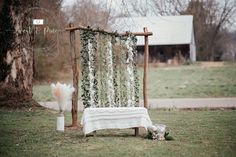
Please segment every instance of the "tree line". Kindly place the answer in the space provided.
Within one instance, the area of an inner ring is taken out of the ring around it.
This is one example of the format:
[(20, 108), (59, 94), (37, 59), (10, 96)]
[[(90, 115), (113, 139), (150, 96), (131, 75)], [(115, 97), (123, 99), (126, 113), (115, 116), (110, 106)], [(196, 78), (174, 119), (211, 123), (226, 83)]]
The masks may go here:
[[(235, 26), (236, 12), (236, 0), (144, 0), (126, 1), (122, 1), (118, 3), (111, 1), (106, 1), (106, 3), (103, 1), (85, 0), (77, 0), (71, 8), (67, 10), (66, 14), (70, 16), (75, 23), (79, 23), (86, 26), (89, 25), (95, 27), (109, 28), (112, 23), (114, 19), (121, 17), (148, 16), (157, 16), (180, 15), (193, 15), (194, 17), (193, 21), (195, 37), (197, 49), (197, 60), (207, 61), (228, 60), (235, 60), (236, 55), (235, 44), (235, 32), (236, 24)], [(112, 7), (112, 2), (115, 6)]]

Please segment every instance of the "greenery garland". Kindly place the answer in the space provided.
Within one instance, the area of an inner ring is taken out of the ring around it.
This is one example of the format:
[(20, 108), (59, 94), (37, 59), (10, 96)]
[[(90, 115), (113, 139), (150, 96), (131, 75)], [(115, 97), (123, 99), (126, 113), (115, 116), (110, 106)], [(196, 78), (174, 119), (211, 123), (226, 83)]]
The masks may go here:
[(137, 106), (139, 106), (139, 94), (138, 90), (139, 88), (137, 72), (137, 68), (135, 62), (135, 57), (137, 56), (136, 45), (137, 40), (135, 36), (131, 34), (130, 33), (127, 37), (126, 42), (125, 40), (125, 45), (127, 49), (127, 60), (126, 60), (128, 76), (127, 81), (127, 85), (128, 91), (127, 89), (128, 95), (128, 106), (132, 107)]
[(82, 91), (82, 96), (83, 104), (85, 108), (90, 107), (121, 107), (131, 106), (129, 107), (139, 106), (139, 84), (137, 72), (137, 68), (135, 62), (135, 58), (137, 54), (136, 47), (136, 43), (137, 39), (134, 35), (122, 36), (118, 36), (114, 34), (108, 34), (104, 32), (85, 31), (81, 31), (81, 53)]
[(80, 35), (81, 39), (81, 48), (82, 46), (81, 53), (81, 65), (82, 71), (81, 69), (82, 77), (82, 83), (81, 87), (82, 91), (82, 96), (83, 104), (85, 108), (90, 107), (97, 107), (98, 103), (98, 99), (97, 72), (95, 66), (96, 60), (95, 56), (96, 50), (96, 33), (92, 31), (81, 31)]
[(100, 84), (100, 88), (99, 93), (101, 102), (100, 106), (103, 107), (109, 107), (108, 96), (109, 93), (108, 92), (106, 81), (107, 79), (106, 75), (108, 72), (106, 67), (107, 63), (107, 61), (106, 56), (107, 58), (105, 51), (106, 53), (106, 47), (103, 45), (106, 45), (107, 41), (107, 35), (103, 33), (99, 33), (99, 49), (98, 53), (99, 53), (100, 62), (98, 63), (100, 68), (100, 76), (99, 80)]
[(121, 98), (120, 102), (122, 107), (124, 107), (128, 106), (128, 99), (127, 94), (128, 96), (127, 89), (128, 91), (127, 84), (127, 77), (128, 79), (127, 70), (127, 66), (126, 62), (127, 56), (127, 49), (125, 45), (126, 39), (127, 41), (127, 36), (124, 36), (120, 37), (121, 50), (120, 53), (120, 63), (119, 61), (120, 65), (120, 100)]
[(99, 107), (103, 107), (102, 105), (104, 101), (103, 97), (104, 93), (100, 91), (103, 91), (102, 81), (101, 81), (102, 79), (102, 75), (103, 77), (102, 72), (103, 68), (102, 65), (104, 65), (100, 63), (102, 63), (102, 57), (103, 53), (99, 53), (103, 51), (103, 47), (101, 43), (103, 40), (102, 41), (102, 37), (99, 33), (98, 35), (97, 40), (97, 52), (96, 54), (97, 62), (96, 66), (98, 70), (98, 77), (97, 75), (98, 79), (98, 105)]
[(120, 38), (115, 36), (112, 36), (112, 46), (113, 44), (112, 50), (113, 54), (112, 52), (113, 64), (113, 78), (114, 92), (115, 96), (114, 99), (115, 105), (113, 106), (118, 107), (120, 107), (121, 103), (120, 105), (120, 97), (119, 90), (120, 92), (119, 85), (119, 63), (118, 65), (119, 61), (119, 56), (120, 48), (119, 50), (120, 44)]
[(131, 34), (130, 36), (132, 43), (131, 42), (133, 57), (132, 63), (133, 65), (134, 82), (134, 91), (135, 93), (134, 92), (135, 99), (134, 106), (137, 107), (139, 106), (139, 81), (137, 67), (136, 63), (137, 57), (137, 40), (136, 36), (135, 36)]
[(106, 47), (106, 52), (105, 50), (106, 56), (106, 64), (107, 62), (106, 67), (107, 72), (106, 74), (106, 78), (107, 92), (108, 92), (107, 96), (109, 107), (115, 107), (115, 103), (114, 99), (115, 95), (114, 90), (114, 86), (113, 82), (114, 84), (113, 77), (114, 79), (113, 72), (113, 56), (112, 47), (111, 36), (109, 36), (111, 35), (107, 36), (107, 39), (105, 47)]

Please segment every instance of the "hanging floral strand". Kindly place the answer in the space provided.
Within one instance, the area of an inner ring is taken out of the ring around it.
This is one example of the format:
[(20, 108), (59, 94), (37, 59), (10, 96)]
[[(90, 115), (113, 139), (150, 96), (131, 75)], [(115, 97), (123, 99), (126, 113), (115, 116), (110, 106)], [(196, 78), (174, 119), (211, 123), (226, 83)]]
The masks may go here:
[(107, 64), (106, 67), (107, 71), (106, 75), (107, 91), (108, 92), (107, 96), (109, 107), (115, 107), (115, 103), (114, 99), (115, 95), (114, 89), (113, 78), (114, 77), (113, 74), (113, 58), (112, 45), (112, 41), (111, 41), (112, 39), (110, 35), (107, 35), (106, 52), (105, 51), (106, 55)]
[(137, 68), (136, 62), (137, 58), (137, 48), (136, 43), (137, 45), (137, 40), (136, 36), (135, 36), (131, 34), (130, 36), (132, 43), (131, 42), (132, 48), (132, 52), (133, 50), (132, 55), (133, 53), (132, 61), (133, 67), (134, 83), (134, 93), (135, 99), (134, 106), (137, 107), (139, 106), (139, 80)]
[(127, 95), (128, 99), (128, 107), (133, 107), (134, 105), (135, 98), (134, 93), (134, 78), (133, 67), (134, 69), (133, 64), (133, 56), (132, 41), (130, 36), (128, 36), (128, 37), (125, 44), (126, 44), (127, 50), (127, 60), (126, 60), (128, 76), (130, 76), (127, 79), (127, 86), (128, 90), (126, 91), (128, 91)]
[(131, 107), (139, 106), (139, 84), (137, 72), (137, 68), (135, 62), (135, 57), (137, 56), (136, 45), (137, 40), (135, 36), (131, 34), (129, 36), (125, 37), (123, 37), (122, 45), (124, 45), (124, 52), (122, 60), (123, 63), (124, 61), (125, 58), (125, 63), (126, 64), (122, 63), (127, 66), (125, 66), (126, 76), (125, 81), (125, 85), (122, 86), (125, 88), (126, 88), (127, 93), (124, 93), (124, 89), (122, 89), (124, 94), (126, 94), (125, 98), (124, 95), (123, 96), (126, 100), (126, 106)]
[(107, 88), (106, 77), (107, 71), (106, 64), (107, 66), (106, 51), (106, 47), (103, 45), (106, 45), (107, 39), (106, 40), (106, 35), (102, 33), (99, 33), (99, 50), (98, 48), (99, 58), (100, 62), (98, 63), (100, 68), (99, 75), (99, 83), (100, 87), (99, 89), (100, 103), (101, 101), (100, 107), (109, 107), (107, 96), (108, 95)]
[(115, 96), (114, 100), (115, 102), (115, 107), (121, 107), (122, 105), (121, 100), (122, 102), (121, 93), (121, 82), (120, 78), (121, 78), (120, 72), (122, 71), (121, 68), (122, 68), (121, 59), (122, 49), (120, 36), (117, 35), (112, 37), (112, 41), (113, 61), (113, 81)]
[(127, 66), (126, 62), (127, 56), (127, 47), (125, 45), (127, 38), (127, 36), (123, 36), (121, 37), (120, 38), (120, 43), (121, 47), (120, 54), (120, 63), (119, 61), (120, 67), (120, 73), (119, 71), (120, 75), (120, 101), (121, 105), (120, 106), (124, 107), (128, 106), (127, 89), (128, 91), (127, 86), (127, 76), (128, 78), (127, 71)]
[(82, 84), (81, 89), (82, 87), (82, 96), (83, 104), (85, 108), (90, 107), (97, 107), (98, 101), (98, 97), (97, 78), (97, 72), (95, 66), (95, 61), (96, 45), (96, 33), (91, 31), (81, 31), (81, 44), (82, 48), (81, 53), (81, 57), (82, 77)]
[(101, 62), (102, 64), (102, 54), (104, 53), (101, 53), (102, 51), (103, 46), (102, 46), (101, 42), (102, 44), (102, 38), (99, 32), (97, 35), (97, 49), (96, 58), (97, 64), (96, 62), (97, 72), (97, 78), (98, 82), (97, 87), (98, 85), (97, 89), (98, 87), (98, 106), (100, 107), (104, 107), (102, 106), (103, 102), (103, 95), (102, 97), (103, 92), (100, 91), (103, 91), (102, 88), (103, 87), (102, 84), (102, 72), (103, 68)]
[(129, 107), (139, 106), (139, 83), (137, 73), (137, 68), (135, 62), (135, 58), (137, 53), (135, 45), (136, 45), (136, 37), (132, 35), (126, 36), (118, 36), (114, 34), (108, 34), (104, 32), (100, 32), (96, 33), (92, 31), (81, 31), (81, 44), (82, 48), (81, 52), (82, 82), (82, 98), (84, 107), (122, 107), (120, 106)]
[(120, 102), (119, 87), (118, 81), (119, 79), (118, 71), (119, 69), (118, 65), (119, 61), (119, 55), (120, 53), (119, 48), (120, 44), (119, 46), (119, 39), (121, 38), (114, 36), (112, 36), (112, 49), (113, 55), (112, 53), (113, 67), (113, 79), (114, 93), (114, 97), (115, 107), (119, 107), (120, 106)]

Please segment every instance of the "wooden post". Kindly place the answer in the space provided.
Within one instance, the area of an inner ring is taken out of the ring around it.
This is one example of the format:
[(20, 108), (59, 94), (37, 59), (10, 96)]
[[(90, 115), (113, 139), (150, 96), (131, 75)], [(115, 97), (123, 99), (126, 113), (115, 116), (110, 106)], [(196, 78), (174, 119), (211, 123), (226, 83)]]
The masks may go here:
[(135, 130), (135, 136), (139, 136), (139, 128), (137, 127), (133, 129)]
[(75, 89), (75, 90), (72, 96), (72, 107), (71, 111), (72, 117), (72, 127), (77, 127), (77, 117), (78, 101), (78, 79), (79, 75), (77, 65), (77, 55), (75, 49), (75, 30), (71, 30), (73, 31), (70, 31), (70, 49), (71, 59), (73, 74), (73, 86)]
[[(148, 33), (147, 27), (142, 28), (144, 29), (144, 33), (143, 34), (141, 33), (137, 33), (137, 35), (144, 36), (145, 41), (144, 50), (144, 66), (143, 81), (143, 91), (144, 107), (147, 108), (148, 108), (147, 90), (147, 78), (148, 62), (148, 58), (149, 54), (148, 49), (148, 36), (151, 35), (152, 35), (152, 33)], [(138, 136), (139, 134), (139, 129), (138, 127), (133, 129), (135, 129), (135, 136)]]
[[(144, 106), (146, 108), (148, 108), (148, 104), (147, 93), (147, 78), (148, 62), (148, 58), (149, 54), (148, 49), (148, 35), (145, 35), (144, 37), (145, 41), (144, 50), (144, 66), (143, 81), (143, 90)], [(147, 32), (147, 27), (144, 27), (144, 33)]]

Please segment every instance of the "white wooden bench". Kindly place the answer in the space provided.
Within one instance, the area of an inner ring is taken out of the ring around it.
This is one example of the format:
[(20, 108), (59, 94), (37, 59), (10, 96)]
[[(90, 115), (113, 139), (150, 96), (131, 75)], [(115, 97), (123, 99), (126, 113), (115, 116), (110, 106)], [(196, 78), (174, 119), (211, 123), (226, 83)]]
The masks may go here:
[(150, 126), (152, 125), (149, 115), (146, 108), (142, 107), (115, 107), (113, 108), (86, 108), (83, 113), (82, 119), (81, 120), (81, 124), (83, 127), (83, 131), (85, 135), (86, 135), (93, 132), (97, 130), (108, 129), (119, 129), (132, 128), (136, 128), (135, 130), (135, 134), (138, 135), (138, 127), (142, 127), (146, 129)]

